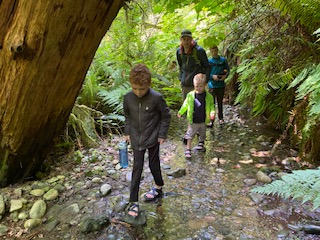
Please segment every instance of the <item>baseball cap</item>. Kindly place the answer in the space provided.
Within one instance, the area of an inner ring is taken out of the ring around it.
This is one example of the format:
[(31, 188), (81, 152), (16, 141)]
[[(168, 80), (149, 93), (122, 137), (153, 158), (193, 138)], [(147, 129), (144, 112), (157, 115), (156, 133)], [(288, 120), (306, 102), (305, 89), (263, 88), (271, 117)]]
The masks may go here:
[(192, 34), (190, 30), (186, 29), (181, 32), (181, 36), (179, 37), (186, 37), (184, 36), (188, 37), (191, 37), (192, 39)]

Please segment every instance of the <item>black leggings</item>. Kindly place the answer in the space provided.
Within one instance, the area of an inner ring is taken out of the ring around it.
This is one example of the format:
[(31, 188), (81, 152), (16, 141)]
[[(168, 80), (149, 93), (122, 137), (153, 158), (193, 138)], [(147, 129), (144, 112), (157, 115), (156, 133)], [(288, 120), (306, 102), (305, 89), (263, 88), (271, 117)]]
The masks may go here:
[(221, 87), (223, 88), (217, 88), (209, 89), (210, 94), (211, 93), (214, 98), (214, 102), (217, 103), (218, 107), (218, 116), (219, 120), (222, 120), (223, 118), (223, 99), (225, 91), (225, 87)]
[[(136, 202), (138, 201), (139, 189), (141, 178), (142, 170), (143, 172), (144, 161), (146, 149), (144, 150), (138, 151), (140, 150), (135, 150), (133, 151), (134, 157), (134, 161), (133, 165), (132, 176), (130, 192), (130, 202)], [(149, 167), (153, 176), (156, 185), (161, 186), (165, 185), (164, 184), (161, 172), (160, 164), (159, 151), (159, 143), (156, 144), (156, 145), (148, 149), (149, 163)]]

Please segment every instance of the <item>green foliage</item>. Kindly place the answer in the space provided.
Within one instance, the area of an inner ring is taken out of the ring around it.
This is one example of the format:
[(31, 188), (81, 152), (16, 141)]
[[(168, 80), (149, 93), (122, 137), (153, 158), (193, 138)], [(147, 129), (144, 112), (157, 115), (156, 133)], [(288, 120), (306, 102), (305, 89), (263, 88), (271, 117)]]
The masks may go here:
[(131, 88), (129, 83), (123, 83), (122, 85), (112, 89), (108, 90), (106, 90), (104, 89), (99, 92), (99, 96), (102, 98), (102, 102), (106, 105), (113, 109), (113, 113), (122, 114), (123, 114), (123, 98), (124, 96)]
[(276, 0), (275, 2), (275, 6), (281, 9), (284, 14), (286, 14), (290, 15), (293, 19), (294, 20), (299, 22), (310, 29), (312, 31), (314, 31), (319, 27), (320, 23), (320, 5), (318, 0), (302, 0), (304, 1), (298, 0)]
[(287, 199), (291, 197), (294, 199), (301, 200), (302, 204), (310, 201), (313, 203), (313, 209), (319, 208), (320, 204), (320, 169), (310, 169), (306, 170), (298, 170), (294, 171), (290, 174), (285, 175), (279, 180), (273, 181), (272, 183), (257, 187), (250, 191), (262, 194), (275, 194), (284, 198)]
[(308, 99), (308, 103), (307, 114), (308, 118), (303, 129), (304, 137), (308, 138), (314, 129), (314, 127), (318, 125), (320, 116), (320, 81), (319, 83), (320, 75), (320, 64), (316, 65), (317, 64), (311, 64), (305, 67), (290, 85), (289, 88), (293, 88), (297, 87), (296, 93), (297, 93), (296, 97), (296, 101), (302, 100), (306, 98)]
[[(181, 104), (181, 89), (178, 77), (175, 52), (180, 43), (179, 38), (182, 29), (188, 28), (192, 31), (196, 42), (207, 50), (214, 44), (219, 45), (220, 53), (226, 56), (232, 69), (227, 82), (230, 86), (239, 86), (239, 92), (236, 98), (236, 103), (251, 107), (253, 115), (263, 115), (267, 117), (270, 125), (282, 129), (286, 129), (294, 115), (293, 123), (298, 130), (294, 132), (304, 145), (304, 152), (300, 154), (307, 157), (309, 153), (316, 154), (316, 144), (311, 138), (318, 135), (317, 123), (319, 118), (320, 107), (319, 88), (319, 69), (320, 53), (319, 40), (320, 6), (316, 0), (272, 0), (268, 1), (254, 0), (235, 1), (227, 0), (209, 1), (211, 0), (181, 1), (157, 0), (153, 1), (139, 0), (126, 3), (126, 7), (121, 10), (100, 45), (98, 49), (86, 78), (85, 84), (77, 101), (102, 112), (109, 119), (100, 123), (113, 125), (117, 124), (122, 114), (122, 99), (126, 91), (130, 89), (128, 82), (128, 75), (131, 68), (138, 63), (145, 63), (152, 72), (153, 81), (152, 88), (162, 93), (171, 108), (179, 108)], [(307, 101), (307, 105), (300, 104)]]
[(83, 86), (82, 87), (80, 94), (77, 100), (77, 103), (81, 105), (85, 105), (92, 108), (96, 108), (99, 103), (97, 97), (97, 93), (101, 90), (101, 86), (99, 84), (99, 78), (95, 71), (89, 70), (87, 73), (85, 81)]
[(97, 146), (98, 140), (99, 140), (99, 136), (95, 129), (95, 125), (94, 116), (100, 116), (103, 114), (90, 108), (84, 105), (81, 105), (75, 104), (73, 108), (71, 115), (70, 113), (68, 124), (71, 128), (72, 132), (68, 129), (68, 135), (74, 134), (77, 141), (78, 147), (81, 148), (83, 147), (88, 148)]

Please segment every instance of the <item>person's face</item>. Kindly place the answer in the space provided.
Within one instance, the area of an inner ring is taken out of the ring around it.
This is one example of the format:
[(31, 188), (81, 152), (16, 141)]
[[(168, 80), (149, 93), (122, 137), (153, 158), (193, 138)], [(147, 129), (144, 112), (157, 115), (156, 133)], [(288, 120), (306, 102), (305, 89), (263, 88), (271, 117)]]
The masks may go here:
[(142, 85), (131, 83), (130, 82), (132, 89), (133, 93), (139, 98), (143, 97), (148, 91), (150, 87), (150, 84)]
[(191, 45), (191, 43), (193, 39), (191, 37), (185, 36), (183, 37), (181, 37), (180, 40), (184, 48), (189, 48)]
[(211, 48), (210, 51), (213, 57), (217, 57), (218, 55), (218, 49), (216, 48)]
[(204, 92), (206, 84), (202, 82), (195, 82), (194, 85), (195, 92), (198, 94), (200, 94)]

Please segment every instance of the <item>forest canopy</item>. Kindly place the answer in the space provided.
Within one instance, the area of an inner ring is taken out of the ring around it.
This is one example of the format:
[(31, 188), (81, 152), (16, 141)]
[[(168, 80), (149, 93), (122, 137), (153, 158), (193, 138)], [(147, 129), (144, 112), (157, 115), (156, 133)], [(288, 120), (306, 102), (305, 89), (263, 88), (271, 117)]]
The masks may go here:
[(232, 68), (228, 81), (227, 97), (230, 103), (250, 108), (252, 115), (266, 117), (270, 126), (281, 130), (288, 135), (293, 147), (299, 148), (303, 157), (315, 162), (319, 160), (319, 143), (313, 141), (318, 134), (320, 109), (319, 92), (319, 65), (320, 7), (317, 1), (308, 0), (302, 1), (230, 1), (182, 1), (176, 2), (163, 0), (150, 2), (144, 1), (131, 2), (119, 13), (100, 45), (89, 71), (78, 102), (102, 111), (106, 115), (121, 121), (122, 109), (122, 96), (130, 87), (127, 80), (128, 72), (133, 65), (140, 62), (147, 64), (153, 72), (154, 82), (153, 87), (163, 93), (171, 108), (176, 109), (181, 103), (179, 82), (177, 78), (178, 70), (175, 64), (175, 51), (179, 43), (179, 35), (182, 29), (190, 29), (199, 45), (203, 46), (209, 55), (209, 46), (218, 45), (221, 53), (227, 58)]

